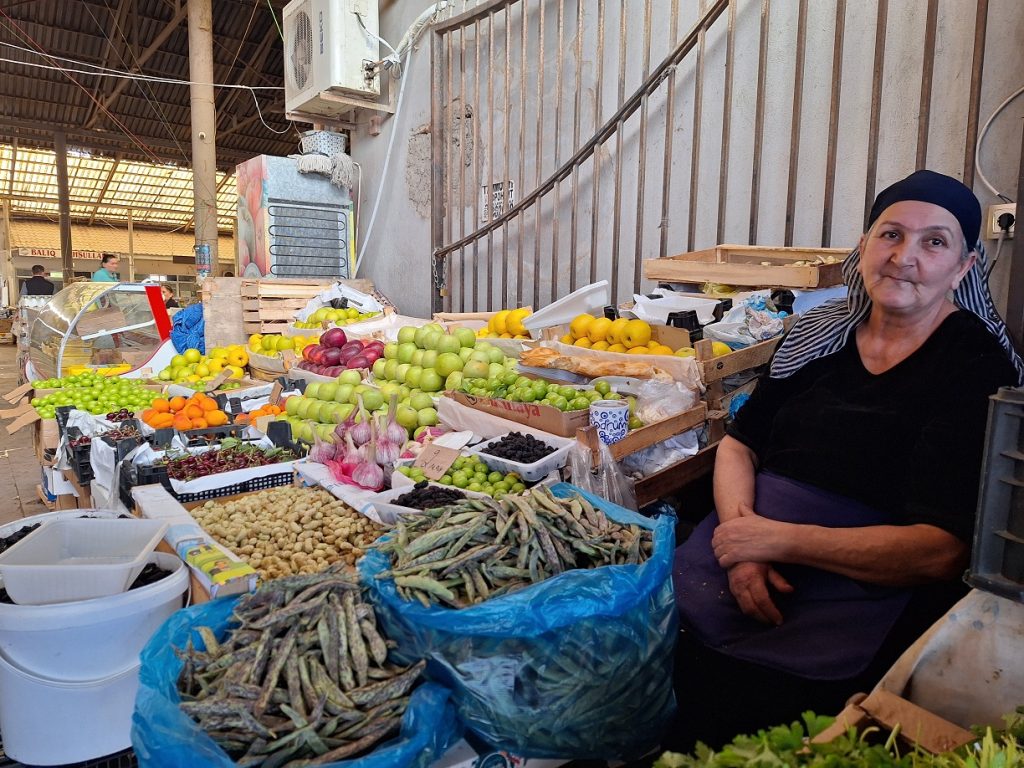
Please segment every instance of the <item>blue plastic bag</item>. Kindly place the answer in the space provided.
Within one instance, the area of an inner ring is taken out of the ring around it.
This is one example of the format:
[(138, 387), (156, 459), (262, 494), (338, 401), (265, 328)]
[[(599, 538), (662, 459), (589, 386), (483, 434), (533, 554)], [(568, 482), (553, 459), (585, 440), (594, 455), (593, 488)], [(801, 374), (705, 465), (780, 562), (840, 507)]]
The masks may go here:
[(428, 659), (427, 676), (451, 689), (459, 716), (468, 728), (493, 747), (529, 757), (624, 759), (640, 756), (656, 745), (664, 725), (676, 710), (672, 684), (672, 660), (677, 628), (671, 573), (675, 519), (666, 515), (653, 521), (561, 482), (550, 490), (560, 498), (579, 493), (614, 520), (654, 529), (654, 551), (644, 565), (621, 565), (570, 571), (519, 591), (459, 610), (402, 600), (392, 579), (375, 577), (390, 566), (387, 555), (372, 550), (358, 564), (385, 633), (399, 645), (394, 652), (403, 663), (420, 658)]
[(197, 303), (184, 308), (174, 314), (170, 334), (171, 340), (176, 350), (180, 353), (190, 348), (196, 348), (201, 354), (206, 354), (205, 339), (205, 325), (202, 304)]
[[(183, 664), (173, 650), (185, 646), (190, 635), (195, 646), (203, 649), (202, 640), (193, 627), (209, 626), (220, 640), (225, 636), (237, 597), (228, 597), (176, 612), (158, 630), (145, 647), (141, 655), (140, 683), (132, 719), (131, 742), (141, 767), (192, 768), (199, 766), (232, 767), (236, 764), (198, 725), (180, 709), (176, 682)], [(368, 756), (326, 764), (350, 768), (424, 768), (443, 754), (461, 735), (448, 691), (433, 683), (427, 683), (415, 689), (403, 718), (399, 735), (379, 745)]]

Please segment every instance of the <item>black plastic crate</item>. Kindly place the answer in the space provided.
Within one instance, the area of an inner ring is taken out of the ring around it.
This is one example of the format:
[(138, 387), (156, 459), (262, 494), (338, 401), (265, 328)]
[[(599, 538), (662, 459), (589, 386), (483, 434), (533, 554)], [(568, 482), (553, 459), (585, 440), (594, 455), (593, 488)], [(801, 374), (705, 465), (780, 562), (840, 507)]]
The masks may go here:
[(93, 479), (94, 475), (91, 463), (91, 443), (72, 447), (70, 441), (82, 436), (81, 430), (76, 427), (69, 427), (67, 431), (68, 444), (66, 444), (66, 453), (68, 462), (80, 484), (86, 485)]
[(130, 461), (122, 462), (119, 489), (119, 494), (126, 507), (130, 509), (134, 506), (130, 490), (137, 485), (161, 484), (175, 498), (182, 503), (189, 503), (197, 501), (203, 501), (277, 487), (289, 485), (294, 481), (293, 472), (289, 471), (267, 475), (203, 492), (178, 494), (171, 484), (166, 467), (162, 465), (145, 465), (132, 467)]
[(136, 437), (128, 437), (117, 439), (109, 437), (107, 433), (103, 433), (97, 436), (105, 443), (115, 450), (115, 463), (121, 462), (130, 452), (146, 441), (145, 437), (141, 433), (141, 427), (140, 422), (136, 419), (126, 419), (125, 421), (119, 422), (111, 430), (130, 427), (134, 427), (140, 434)]
[(966, 579), (973, 586), (1024, 604), (1024, 388), (1003, 387), (991, 397), (984, 459), (973, 545), (972, 560)]

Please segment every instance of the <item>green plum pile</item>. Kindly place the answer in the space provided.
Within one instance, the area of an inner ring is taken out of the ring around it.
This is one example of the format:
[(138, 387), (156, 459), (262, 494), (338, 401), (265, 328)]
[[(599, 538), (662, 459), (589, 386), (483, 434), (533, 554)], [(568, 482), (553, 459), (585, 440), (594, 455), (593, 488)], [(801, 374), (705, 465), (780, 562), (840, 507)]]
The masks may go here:
[(37, 380), (32, 382), (34, 389), (54, 389), (58, 390), (42, 397), (33, 397), (30, 402), (41, 418), (48, 419), (54, 418), (56, 409), (63, 406), (72, 406), (95, 415), (101, 415), (125, 409), (129, 412), (140, 412), (150, 406), (159, 393), (148, 389), (138, 380), (104, 376), (87, 372), (58, 379)]
[[(447, 472), (438, 479), (437, 483), (488, 495), (496, 499), (501, 499), (508, 495), (523, 493), (527, 487), (516, 472), (504, 473), (494, 470), (476, 456), (460, 456), (454, 462)], [(399, 472), (417, 483), (424, 482), (426, 478), (421, 468), (407, 465), (396, 467)]]
[(514, 380), (508, 375), (485, 379), (468, 379), (463, 381), (461, 390), (474, 396), (504, 399), (512, 402), (537, 403), (551, 406), (563, 411), (571, 411), (589, 409), (590, 403), (599, 399), (622, 399), (620, 394), (612, 392), (607, 382), (599, 381), (591, 388), (585, 390), (518, 375)]

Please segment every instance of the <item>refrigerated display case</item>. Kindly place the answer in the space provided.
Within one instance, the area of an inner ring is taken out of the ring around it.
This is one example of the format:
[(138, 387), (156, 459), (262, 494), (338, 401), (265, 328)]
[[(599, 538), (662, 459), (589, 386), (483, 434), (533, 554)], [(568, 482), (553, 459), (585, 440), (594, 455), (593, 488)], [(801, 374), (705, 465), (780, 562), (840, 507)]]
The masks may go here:
[(163, 368), (175, 353), (169, 340), (171, 323), (158, 286), (124, 283), (81, 282), (71, 285), (54, 295), (39, 312), (29, 331), (29, 358), (32, 378), (45, 379), (70, 375), (86, 368), (128, 376), (139, 375)]

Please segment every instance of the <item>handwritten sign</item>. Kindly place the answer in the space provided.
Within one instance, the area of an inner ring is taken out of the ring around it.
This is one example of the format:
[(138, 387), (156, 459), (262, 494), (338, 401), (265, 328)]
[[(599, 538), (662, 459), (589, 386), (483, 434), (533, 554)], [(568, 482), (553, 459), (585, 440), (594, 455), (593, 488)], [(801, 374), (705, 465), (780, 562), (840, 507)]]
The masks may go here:
[(281, 396), (283, 391), (283, 387), (280, 382), (275, 382), (272, 387), (269, 397), (269, 404), (276, 406), (280, 404)]
[(461, 455), (459, 450), (431, 444), (423, 448), (412, 465), (422, 469), (425, 476), (432, 480), (437, 480), (447, 473), (454, 462)]
[(287, 371), (291, 369), (296, 363), (296, 356), (294, 351), (286, 349), (282, 351), (282, 361), (284, 370)]

